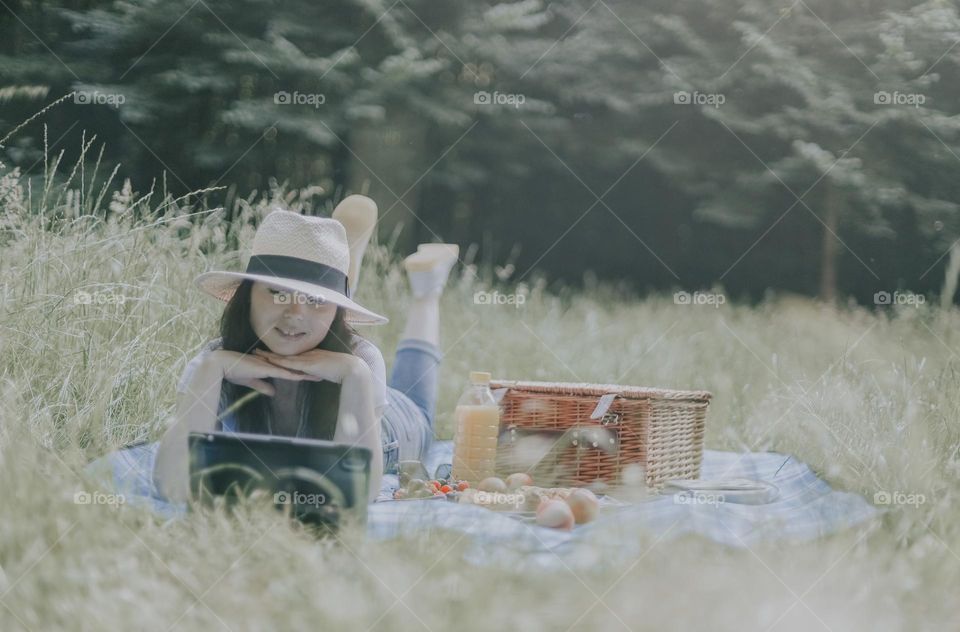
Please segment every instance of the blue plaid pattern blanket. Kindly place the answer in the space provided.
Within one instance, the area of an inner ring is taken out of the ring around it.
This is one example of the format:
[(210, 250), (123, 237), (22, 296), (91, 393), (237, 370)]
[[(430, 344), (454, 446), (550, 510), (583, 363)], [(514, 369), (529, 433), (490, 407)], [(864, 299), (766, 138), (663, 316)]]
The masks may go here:
[[(646, 533), (656, 542), (694, 533), (728, 546), (744, 548), (763, 541), (808, 541), (872, 520), (880, 510), (858, 494), (834, 490), (803, 463), (779, 453), (741, 453), (706, 450), (701, 470), (701, 479), (750, 478), (772, 482), (780, 489), (779, 497), (767, 504), (751, 505), (729, 502), (701, 503), (685, 502), (672, 493), (655, 496), (628, 505), (603, 497), (601, 506), (615, 505), (615, 509), (603, 509), (596, 521), (576, 527), (570, 532), (540, 527), (526, 520), (473, 505), (463, 505), (433, 499), (392, 501), (392, 491), (398, 486), (397, 475), (385, 474), (378, 501), (369, 506), (367, 532), (369, 539), (382, 540), (405, 537), (419, 538), (434, 530), (456, 533), (465, 560), (481, 565), (502, 563), (514, 569), (524, 566), (548, 569), (615, 562), (644, 553), (637, 534)], [(126, 504), (143, 505), (167, 519), (185, 514), (185, 506), (168, 503), (156, 493), (151, 476), (157, 444), (153, 442), (114, 452), (88, 465), (87, 473), (125, 496)], [(424, 464), (432, 475), (438, 465), (452, 461), (452, 441), (435, 441)]]

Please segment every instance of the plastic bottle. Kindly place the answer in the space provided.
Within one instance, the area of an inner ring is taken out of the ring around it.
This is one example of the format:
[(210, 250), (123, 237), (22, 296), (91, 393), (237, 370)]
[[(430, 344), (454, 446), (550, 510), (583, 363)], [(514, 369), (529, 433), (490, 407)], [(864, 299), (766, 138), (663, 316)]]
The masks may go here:
[(470, 385), (460, 398), (455, 410), (455, 433), (452, 476), (456, 479), (468, 481), (473, 487), (485, 478), (494, 476), (495, 472), (497, 444), (500, 421), (500, 410), (489, 388), (490, 372), (470, 372)]

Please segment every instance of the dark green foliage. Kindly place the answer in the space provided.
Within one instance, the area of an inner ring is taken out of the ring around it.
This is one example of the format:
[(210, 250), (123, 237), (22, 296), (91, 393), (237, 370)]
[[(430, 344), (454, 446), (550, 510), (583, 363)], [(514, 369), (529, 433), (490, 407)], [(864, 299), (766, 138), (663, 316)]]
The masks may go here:
[[(626, 278), (637, 289), (723, 285), (733, 294), (758, 296), (769, 286), (832, 297), (836, 290), (868, 301), (876, 289), (937, 290), (942, 274), (927, 271), (959, 235), (960, 16), (952, 3), (884, 0), (839, 3), (815, 0), (772, 5), (764, 0), (495, 2), (350, 0), (339, 2), (239, 0), (92, 1), (82, 2), (12, 2), (0, 8), (1, 122), (6, 130), (70, 89), (123, 95), (122, 105), (60, 105), (44, 117), (53, 142), (75, 123), (61, 147), (85, 129), (107, 143), (106, 154), (142, 190), (165, 169), (174, 193), (219, 184), (243, 196), (278, 179), (292, 187), (322, 186), (325, 200), (346, 190), (367, 190), (381, 205), (383, 235), (404, 223), (404, 246), (436, 238), (481, 245), (483, 260), (515, 263), (515, 280), (535, 267), (576, 283), (587, 268), (606, 278)], [(4, 144), (2, 160), (28, 168), (42, 156), (42, 126), (35, 122)], [(505, 103), (482, 102), (481, 91)]]

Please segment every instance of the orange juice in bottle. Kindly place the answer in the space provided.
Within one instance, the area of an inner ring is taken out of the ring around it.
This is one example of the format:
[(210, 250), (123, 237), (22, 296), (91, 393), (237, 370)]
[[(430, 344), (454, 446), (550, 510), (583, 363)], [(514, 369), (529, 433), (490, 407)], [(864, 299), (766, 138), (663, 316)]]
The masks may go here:
[(500, 421), (500, 410), (489, 388), (490, 372), (470, 372), (470, 385), (460, 398), (455, 410), (455, 432), (452, 477), (465, 480), (474, 486), (485, 478), (495, 475), (496, 452)]

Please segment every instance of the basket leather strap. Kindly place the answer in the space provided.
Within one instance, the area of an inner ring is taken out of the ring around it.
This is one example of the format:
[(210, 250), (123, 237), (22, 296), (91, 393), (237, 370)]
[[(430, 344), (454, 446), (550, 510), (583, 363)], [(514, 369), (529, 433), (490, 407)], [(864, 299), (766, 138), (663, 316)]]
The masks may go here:
[(590, 416), (590, 419), (597, 420), (601, 420), (607, 412), (609, 408), (619, 393), (608, 393), (600, 397), (596, 407)]

